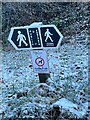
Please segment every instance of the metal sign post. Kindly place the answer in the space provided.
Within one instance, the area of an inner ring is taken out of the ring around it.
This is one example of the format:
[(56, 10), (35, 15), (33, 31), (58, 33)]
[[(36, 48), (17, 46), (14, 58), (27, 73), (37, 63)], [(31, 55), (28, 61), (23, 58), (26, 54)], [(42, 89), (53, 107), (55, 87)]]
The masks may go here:
[[(62, 35), (55, 25), (43, 25), (42, 22), (35, 22), (28, 26), (14, 27), (12, 27), (8, 38), (9, 41), (13, 46), (16, 50), (34, 50), (32, 51), (31, 52), (33, 67), (34, 72), (38, 73), (40, 82), (46, 82), (46, 81), (50, 76), (49, 67), (47, 57), (46, 51), (42, 49), (54, 49), (58, 48), (60, 44), (63, 37)], [(35, 51), (36, 50), (38, 51)]]

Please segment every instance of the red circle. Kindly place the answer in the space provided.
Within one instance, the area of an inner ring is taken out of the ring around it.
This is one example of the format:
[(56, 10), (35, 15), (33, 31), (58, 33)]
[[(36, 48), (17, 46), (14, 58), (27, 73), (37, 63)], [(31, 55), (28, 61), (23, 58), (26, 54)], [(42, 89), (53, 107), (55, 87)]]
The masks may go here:
[[(39, 57), (35, 59), (35, 63), (39, 66), (43, 66), (44, 64), (44, 59), (40, 57)], [(37, 62), (39, 61), (36, 60), (41, 59), (41, 61), (40, 60), (39, 62), (39, 63)], [(40, 61), (41, 63), (42, 64), (39, 64), (40, 63)], [(42, 62), (43, 61), (43, 64)]]

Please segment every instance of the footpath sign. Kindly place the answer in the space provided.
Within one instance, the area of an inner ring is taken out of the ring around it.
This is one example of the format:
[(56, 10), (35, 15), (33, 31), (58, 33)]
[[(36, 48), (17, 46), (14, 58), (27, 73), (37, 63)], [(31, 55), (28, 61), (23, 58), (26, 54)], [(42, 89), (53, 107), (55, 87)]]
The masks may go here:
[(29, 36), (29, 38), (31, 43), (31, 47), (32, 49), (39, 48), (37, 49), (42, 48), (41, 41), (38, 28), (28, 28)]
[(43, 24), (36, 25), (39, 23), (35, 24), (37, 23), (33, 24), (35, 23), (32, 24), (29, 26), (16, 27), (12, 27), (9, 35), (8, 39), (13, 46), (16, 50), (30, 50), (34, 49), (32, 50), (37, 49), (51, 49), (58, 48), (60, 44), (63, 37), (62, 35), (55, 25), (41, 25)]
[(47, 58), (47, 55), (45, 50), (33, 50), (35, 51), (31, 51), (31, 55), (33, 67), (34, 72), (39, 73), (49, 73), (49, 66)]
[(30, 42), (28, 38), (27, 29), (23, 27), (15, 27), (11, 28), (11, 29), (8, 39), (15, 49), (18, 50), (20, 49), (21, 50), (24, 48), (29, 49), (30, 47)]
[(40, 82), (46, 82), (46, 81), (50, 76), (49, 66), (48, 63), (46, 51), (42, 49), (54, 49), (58, 48), (62, 40), (63, 36), (56, 26), (54, 25), (43, 25), (42, 22), (36, 22), (34, 23), (30, 24), (32, 25), (17, 27), (12, 27), (8, 38), (9, 41), (13, 46), (16, 50), (32, 50), (31, 53), (31, 55), (33, 67), (34, 72), (38, 73)]
[(41, 39), (43, 46), (43, 48), (49, 49), (50, 48), (58, 48), (60, 44), (63, 37), (62, 35), (55, 25), (42, 25), (40, 28)]
[(12, 27), (8, 38), (9, 41), (13, 46), (16, 50), (25, 50), (38, 49), (42, 49), (41, 41), (38, 28), (32, 28), (29, 26), (22, 27), (24, 26), (20, 27)]

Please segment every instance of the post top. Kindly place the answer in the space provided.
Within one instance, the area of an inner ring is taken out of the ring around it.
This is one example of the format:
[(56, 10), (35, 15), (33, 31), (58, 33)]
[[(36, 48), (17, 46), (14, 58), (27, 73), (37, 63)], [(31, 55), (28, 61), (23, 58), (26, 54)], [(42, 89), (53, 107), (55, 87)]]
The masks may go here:
[(31, 28), (39, 27), (44, 24), (41, 22), (35, 22), (30, 25)]

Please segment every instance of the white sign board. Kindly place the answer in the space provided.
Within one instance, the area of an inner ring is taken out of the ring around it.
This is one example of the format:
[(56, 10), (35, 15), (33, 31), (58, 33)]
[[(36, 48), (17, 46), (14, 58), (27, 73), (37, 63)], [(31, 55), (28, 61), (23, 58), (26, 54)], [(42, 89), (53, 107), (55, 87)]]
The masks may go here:
[(31, 25), (27, 26), (16, 27), (12, 27), (8, 38), (9, 41), (13, 46), (16, 50), (24, 50), (39, 49), (51, 49), (54, 48), (52, 49), (56, 48), (54, 49), (58, 48), (62, 40), (63, 36), (56, 26), (54, 25), (42, 25), (42, 23), (40, 22), (36, 22), (38, 23), (32, 23)]
[(47, 54), (45, 50), (33, 50), (35, 51), (31, 51), (31, 55), (33, 67), (34, 72), (37, 73), (49, 73), (49, 66), (47, 58)]

